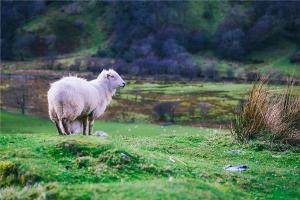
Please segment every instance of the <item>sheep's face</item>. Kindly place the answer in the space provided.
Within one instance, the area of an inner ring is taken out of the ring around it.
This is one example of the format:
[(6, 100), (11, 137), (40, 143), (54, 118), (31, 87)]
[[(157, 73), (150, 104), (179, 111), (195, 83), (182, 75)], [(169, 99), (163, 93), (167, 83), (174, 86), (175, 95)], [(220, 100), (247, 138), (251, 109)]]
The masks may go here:
[(118, 73), (111, 69), (106, 71), (106, 75), (105, 75), (108, 81), (109, 81), (109, 85), (114, 89), (118, 88), (119, 87), (125, 87), (126, 83), (125, 82)]

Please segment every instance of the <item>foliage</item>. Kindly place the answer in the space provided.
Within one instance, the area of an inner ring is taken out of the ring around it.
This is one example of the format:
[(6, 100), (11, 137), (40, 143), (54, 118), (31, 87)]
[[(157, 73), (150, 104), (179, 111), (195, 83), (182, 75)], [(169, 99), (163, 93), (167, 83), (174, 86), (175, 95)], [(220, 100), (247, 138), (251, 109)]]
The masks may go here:
[(22, 1), (7, 1), (1, 2), (1, 19), (6, 19), (1, 21), (1, 59), (14, 59), (13, 46), (14, 42), (16, 41), (19, 45), (23, 42), (27, 43), (30, 39), (28, 38), (23, 38), (18, 41), (15, 40), (17, 34), (17, 29), (25, 23), (29, 19), (41, 13), (45, 8), (45, 2), (36, 0), (34, 1), (30, 1), (26, 2)]
[(163, 103), (159, 103), (153, 107), (153, 112), (158, 115), (158, 120), (162, 121), (166, 121), (169, 120), (170, 122), (174, 122), (175, 118), (175, 113), (176, 109), (179, 105), (179, 103), (177, 102), (161, 102)]
[(298, 125), (300, 117), (300, 95), (295, 96), (292, 91), (292, 84), (288, 85), (283, 93), (275, 93), (267, 89), (264, 82), (259, 83), (255, 83), (251, 91), (248, 99), (245, 105), (242, 105), (240, 112), (236, 116), (232, 133), (235, 138), (240, 141), (248, 141), (252, 139), (256, 139), (268, 141), (272, 143), (275, 142), (287, 142), (291, 144), (299, 145), (299, 129)]

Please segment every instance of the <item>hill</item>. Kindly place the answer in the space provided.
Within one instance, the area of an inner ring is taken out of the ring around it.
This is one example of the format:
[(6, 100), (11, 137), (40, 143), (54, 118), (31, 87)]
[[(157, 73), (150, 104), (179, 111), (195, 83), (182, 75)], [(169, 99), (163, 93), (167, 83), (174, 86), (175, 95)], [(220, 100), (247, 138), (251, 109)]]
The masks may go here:
[[(113, 4), (94, 1), (96, 2), (59, 2), (47, 3), (39, 13), (29, 17), (17, 27), (13, 39), (9, 44), (13, 49), (14, 60), (24, 60), (33, 68), (51, 68), (55, 69), (100, 71), (107, 62), (102, 58), (111, 58), (115, 60), (113, 65), (116, 69), (121, 66), (124, 73), (133, 74), (165, 74), (178, 74), (193, 78), (194, 76), (212, 80), (223, 78), (230, 79), (234, 78), (253, 79), (253, 73), (271, 74), (275, 79), (285, 76), (300, 76), (299, 62), (290, 63), (290, 56), (299, 50), (299, 42), (296, 36), (298, 29), (290, 24), (299, 15), (294, 13), (300, 8), (298, 2), (288, 2), (284, 4), (278, 2), (274, 4), (255, 2), (234, 2), (230, 1), (218, 2), (207, 2), (145, 3), (139, 2)], [(100, 59), (95, 63), (88, 60), (92, 55)], [(14, 62), (9, 62), (6, 66), (17, 66)], [(21, 7), (17, 4), (10, 7)], [(48, 59), (56, 60), (49, 63)], [(164, 11), (165, 15), (159, 15)], [(276, 30), (271, 27), (277, 26)]]
[[(248, 199), (261, 198), (276, 199), (280, 198), (297, 199), (300, 193), (298, 159), (297, 153), (290, 151), (282, 152), (266, 150), (263, 144), (254, 142), (247, 145), (241, 145), (234, 143), (226, 130), (212, 129), (183, 126), (160, 126), (148, 124), (128, 123), (97, 122), (95, 128), (103, 130), (110, 134), (110, 138), (102, 138), (98, 136), (90, 136), (84, 137), (79, 135), (64, 137), (58, 136), (53, 125), (48, 120), (27, 116), (22, 116), (1, 111), (0, 156), (1, 199), (30, 199), (34, 198), (85, 199), (95, 198), (99, 199), (130, 199), (134, 198), (145, 199), (169, 198), (176, 199)], [(248, 170), (241, 172), (233, 172), (225, 171), (224, 166), (229, 165), (244, 164), (248, 166)], [(240, 153), (234, 154), (229, 150), (240, 150)]]

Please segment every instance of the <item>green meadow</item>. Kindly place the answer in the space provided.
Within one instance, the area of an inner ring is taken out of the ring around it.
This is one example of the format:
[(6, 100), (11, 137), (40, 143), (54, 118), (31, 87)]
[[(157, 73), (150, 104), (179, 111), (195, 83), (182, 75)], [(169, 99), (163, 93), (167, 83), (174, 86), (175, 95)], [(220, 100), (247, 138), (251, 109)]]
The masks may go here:
[[(300, 157), (297, 149), (292, 149), (285, 151), (271, 150), (261, 143), (253, 142), (246, 144), (239, 144), (233, 141), (228, 130), (174, 125), (166, 126), (138, 123), (119, 123), (99, 121), (95, 124), (95, 130), (102, 130), (108, 133), (110, 137), (73, 135), (69, 136), (59, 136), (50, 120), (1, 111), (0, 158), (0, 199), (299, 199), (300, 193)], [(240, 172), (230, 172), (223, 169), (227, 165), (237, 165), (239, 164), (247, 165), (247, 170)], [(229, 150), (240, 150), (240, 154), (230, 154)]]

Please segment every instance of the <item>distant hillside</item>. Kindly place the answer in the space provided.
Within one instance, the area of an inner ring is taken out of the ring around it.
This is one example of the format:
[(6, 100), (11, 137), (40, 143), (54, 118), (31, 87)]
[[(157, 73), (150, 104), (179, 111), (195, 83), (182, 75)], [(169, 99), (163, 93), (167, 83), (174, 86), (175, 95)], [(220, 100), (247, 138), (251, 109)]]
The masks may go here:
[(3, 2), (1, 8), (1, 16), (6, 19), (1, 25), (3, 32), (2, 59), (17, 60), (32, 62), (31, 67), (41, 64), (34, 60), (48, 58), (55, 59), (60, 65), (59, 69), (89, 70), (94, 72), (100, 71), (103, 67), (101, 62), (87, 61), (79, 62), (78, 59), (87, 59), (91, 56), (102, 58), (122, 59), (122, 62), (115, 62), (123, 66), (122, 72), (132, 74), (177, 74), (191, 78), (200, 77), (211, 80), (216, 80), (222, 77), (229, 79), (239, 76), (250, 79), (256, 76), (255, 73), (271, 73), (275, 76), (290, 75), (300, 77), (299, 59), (292, 63), (289, 58), (295, 53), (299, 51), (299, 41), (300, 29), (298, 23), (300, 16), (300, 2), (234, 2), (230, 1), (216, 2), (203, 1), (173, 2), (129, 2), (71, 1), (54, 2), (32, 1), (30, 2)]

